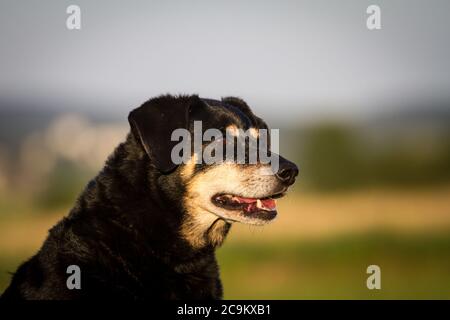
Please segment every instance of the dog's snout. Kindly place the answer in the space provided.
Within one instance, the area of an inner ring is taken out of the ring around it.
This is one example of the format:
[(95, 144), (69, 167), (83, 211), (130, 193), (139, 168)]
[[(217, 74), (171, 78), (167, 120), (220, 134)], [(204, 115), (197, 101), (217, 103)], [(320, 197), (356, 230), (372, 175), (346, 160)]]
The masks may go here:
[(295, 181), (296, 176), (298, 175), (299, 171), (296, 165), (293, 163), (289, 161), (283, 161), (280, 165), (279, 169), (276, 175), (278, 179), (289, 186), (293, 184)]

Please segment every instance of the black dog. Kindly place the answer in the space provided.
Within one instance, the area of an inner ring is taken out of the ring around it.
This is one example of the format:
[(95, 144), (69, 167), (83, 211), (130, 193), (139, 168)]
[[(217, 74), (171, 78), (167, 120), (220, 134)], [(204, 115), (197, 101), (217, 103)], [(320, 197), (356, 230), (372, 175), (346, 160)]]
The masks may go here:
[[(267, 129), (267, 125), (253, 114), (245, 102), (237, 98), (226, 98), (221, 101), (200, 98), (195, 96), (163, 96), (151, 99), (129, 114), (131, 132), (108, 159), (102, 171), (88, 184), (68, 216), (50, 230), (48, 237), (39, 252), (19, 267), (1, 299), (85, 299), (118, 298), (139, 300), (155, 298), (170, 299), (221, 299), (222, 288), (214, 250), (221, 245), (232, 223), (237, 221), (253, 224), (263, 224), (274, 218), (276, 214), (274, 198), (283, 196), (289, 186), (293, 184), (298, 171), (294, 164), (280, 157), (278, 174), (274, 175), (262, 175), (259, 170), (267, 168), (268, 164), (242, 164), (226, 162), (214, 164), (199, 163), (192, 157), (187, 163), (178, 165), (172, 162), (171, 151), (177, 142), (171, 140), (171, 134), (177, 127), (193, 131), (195, 121), (202, 121), (203, 129), (216, 128), (223, 132), (230, 129), (248, 129), (257, 136), (260, 129)], [(68, 266), (77, 265), (80, 271), (81, 288), (68, 288)]]

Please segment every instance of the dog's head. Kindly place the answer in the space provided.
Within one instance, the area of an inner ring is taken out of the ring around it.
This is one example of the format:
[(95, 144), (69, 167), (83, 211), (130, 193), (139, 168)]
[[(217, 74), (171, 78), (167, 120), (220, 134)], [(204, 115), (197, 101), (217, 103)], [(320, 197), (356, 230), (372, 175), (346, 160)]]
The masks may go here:
[[(242, 99), (231, 97), (225, 98), (220, 101), (200, 98), (195, 95), (178, 97), (164, 96), (152, 99), (130, 113), (129, 120), (134, 137), (140, 142), (148, 155), (153, 168), (160, 173), (157, 180), (158, 187), (167, 199), (178, 209), (181, 219), (180, 233), (193, 247), (201, 247), (208, 244), (215, 246), (220, 245), (233, 222), (261, 225), (271, 221), (277, 215), (275, 199), (282, 197), (295, 181), (298, 171), (296, 165), (267, 149), (267, 155), (278, 157), (276, 170), (266, 161), (261, 161), (259, 150), (265, 145), (270, 146), (267, 140), (269, 131), (265, 122), (253, 114), (248, 105)], [(183, 129), (189, 135), (182, 140), (183, 135), (173, 136), (177, 129)], [(242, 159), (238, 159), (240, 145), (244, 145)], [(182, 155), (182, 164), (174, 160), (174, 156)], [(184, 143), (184, 148), (180, 150), (180, 142)], [(208, 154), (214, 161), (207, 159)]]

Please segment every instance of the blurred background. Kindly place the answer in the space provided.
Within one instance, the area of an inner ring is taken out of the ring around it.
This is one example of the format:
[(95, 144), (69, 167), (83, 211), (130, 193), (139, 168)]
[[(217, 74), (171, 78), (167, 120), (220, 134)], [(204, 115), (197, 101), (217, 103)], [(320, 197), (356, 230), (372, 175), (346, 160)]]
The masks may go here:
[[(127, 1), (29, 1), (3, 0), (0, 4), (0, 235), (0, 293), (8, 285), (11, 271), (40, 247), (49, 228), (66, 214), (86, 183), (101, 169), (106, 158), (128, 132), (127, 113), (150, 97), (164, 93), (197, 93), (204, 97), (241, 96), (274, 128), (280, 128), (281, 153), (298, 164), (302, 172), (293, 192), (279, 202), (279, 215), (275, 222), (261, 228), (236, 225), (218, 254), (227, 299), (309, 299), (450, 298), (450, 60), (449, 19), (450, 5), (448, 1), (370, 1), (359, 0), (331, 1)], [(366, 8), (371, 4), (380, 5), (382, 30), (369, 31), (366, 27)], [(66, 8), (73, 3), (81, 7), (81, 30), (68, 30)], [(368, 290), (366, 269), (371, 263), (381, 267), (381, 290)]]

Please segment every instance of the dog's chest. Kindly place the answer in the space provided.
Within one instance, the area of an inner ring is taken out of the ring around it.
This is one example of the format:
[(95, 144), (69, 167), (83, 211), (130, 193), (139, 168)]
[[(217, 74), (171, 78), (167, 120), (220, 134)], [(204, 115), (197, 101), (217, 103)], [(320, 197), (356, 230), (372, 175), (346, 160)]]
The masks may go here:
[(214, 276), (201, 273), (164, 273), (162, 274), (155, 274), (149, 278), (143, 283), (143, 295), (139, 294), (137, 295), (144, 299), (152, 298), (163, 299), (222, 299), (222, 287), (220, 279), (218, 275)]

